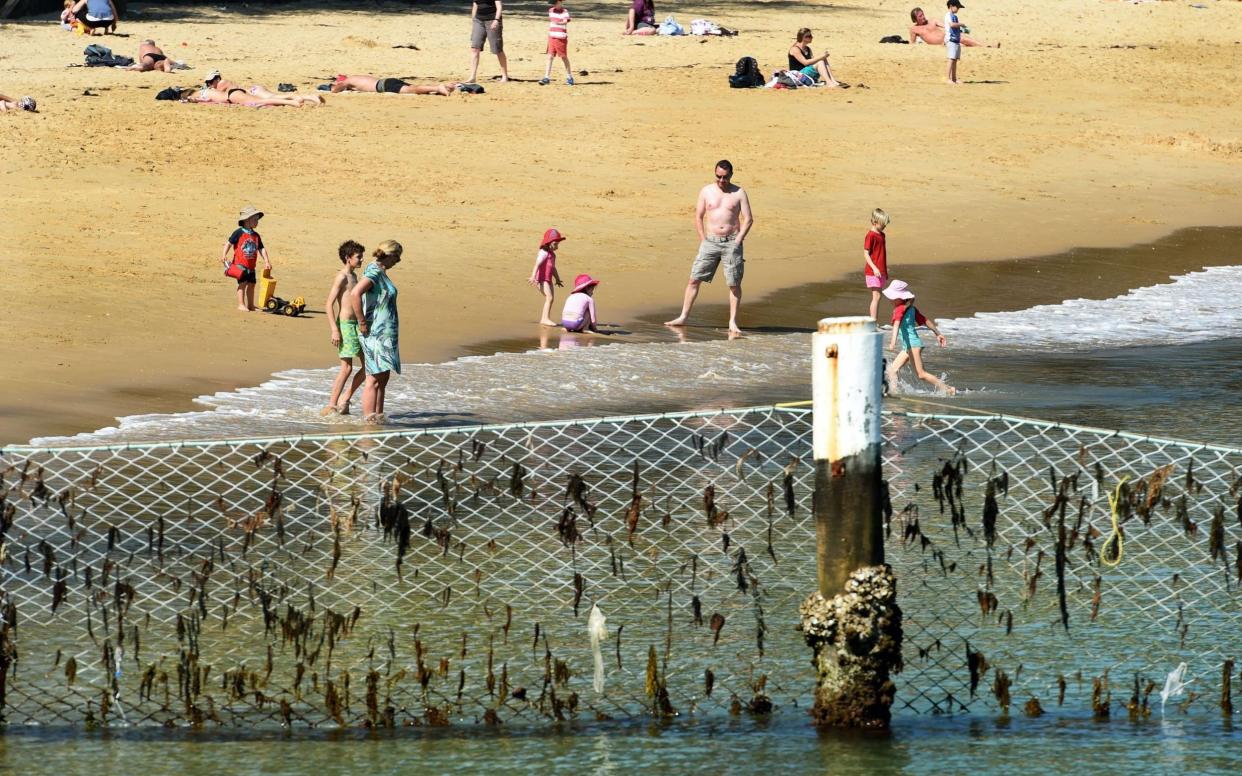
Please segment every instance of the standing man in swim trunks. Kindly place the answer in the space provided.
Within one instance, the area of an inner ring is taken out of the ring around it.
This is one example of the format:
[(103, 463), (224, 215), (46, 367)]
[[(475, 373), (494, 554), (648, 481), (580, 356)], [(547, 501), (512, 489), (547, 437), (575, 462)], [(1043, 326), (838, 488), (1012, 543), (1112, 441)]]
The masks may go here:
[[(337, 349), (340, 365), (332, 389), (328, 405), (320, 412), (322, 416), (334, 414), (349, 415), (350, 399), (362, 384), (365, 378), (359, 337), (357, 316), (347, 297), (357, 283), (356, 270), (361, 266), (366, 248), (352, 240), (347, 240), (338, 247), (338, 254), (343, 267), (337, 274), (330, 289), (325, 306), (330, 325), (331, 343)], [(353, 373), (353, 360), (356, 356), (359, 360), (359, 369)]]
[(492, 54), (496, 55), (502, 72), (501, 82), (508, 82), (507, 58), (503, 50), (503, 0), (472, 0), (471, 72), (467, 82), (472, 83), (476, 82), (480, 56), (486, 38)]
[(695, 224), (700, 243), (699, 252), (692, 266), (689, 281), (685, 290), (682, 312), (678, 317), (665, 323), (669, 326), (685, 326), (702, 282), (711, 282), (719, 265), (724, 262), (724, 274), (730, 296), (729, 334), (741, 334), (736, 318), (742, 294), (741, 285), (744, 269), (743, 242), (753, 224), (753, 218), (747, 194), (742, 188), (732, 183), (733, 165), (727, 160), (722, 160), (715, 166), (715, 183), (705, 186), (700, 192), (696, 207)]

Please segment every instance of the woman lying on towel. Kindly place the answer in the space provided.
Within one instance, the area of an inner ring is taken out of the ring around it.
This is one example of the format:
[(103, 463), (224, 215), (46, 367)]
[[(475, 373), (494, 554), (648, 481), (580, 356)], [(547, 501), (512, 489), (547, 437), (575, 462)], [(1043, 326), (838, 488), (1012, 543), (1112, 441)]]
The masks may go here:
[(184, 103), (244, 105), (250, 107), (260, 107), (320, 105), (326, 102), (320, 95), (297, 95), (286, 97), (262, 98), (249, 94), (245, 89), (237, 88), (225, 93), (205, 87), (200, 89), (178, 89), (176, 99)]

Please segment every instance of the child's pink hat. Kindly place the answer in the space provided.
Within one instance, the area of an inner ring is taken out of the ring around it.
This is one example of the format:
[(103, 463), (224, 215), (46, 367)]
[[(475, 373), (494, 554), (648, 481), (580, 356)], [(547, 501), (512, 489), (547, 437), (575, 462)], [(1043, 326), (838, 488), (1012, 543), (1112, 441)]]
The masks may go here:
[(567, 238), (554, 228), (549, 228), (544, 234), (540, 245), (543, 246), (562, 241)]
[(577, 293), (593, 286), (598, 285), (600, 281), (592, 278), (589, 274), (584, 273), (577, 276), (574, 281), (574, 286), (573, 293)]
[(889, 285), (882, 293), (888, 298), (892, 300), (903, 299), (911, 299), (915, 296), (912, 292), (908, 290), (908, 283), (898, 280), (893, 280)]

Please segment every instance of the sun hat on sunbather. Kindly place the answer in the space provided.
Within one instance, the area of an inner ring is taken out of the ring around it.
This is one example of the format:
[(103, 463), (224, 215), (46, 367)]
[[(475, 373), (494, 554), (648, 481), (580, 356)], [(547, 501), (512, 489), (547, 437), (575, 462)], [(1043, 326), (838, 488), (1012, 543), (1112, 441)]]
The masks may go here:
[(204, 80), (204, 84), (209, 84), (213, 81), (221, 77), (221, 74), (219, 70), (211, 70), (206, 76)]
[(554, 228), (549, 228), (544, 234), (540, 245), (544, 246), (562, 241), (567, 238)]
[(903, 299), (912, 299), (915, 295), (908, 290), (908, 283), (898, 280), (893, 280), (886, 289), (881, 292), (890, 300)]
[(240, 227), (243, 223), (243, 222), (253, 217), (262, 218), (265, 214), (252, 206), (247, 206), (240, 210), (238, 223)]
[(592, 278), (589, 274), (584, 274), (577, 275), (574, 281), (574, 286), (573, 293), (577, 293), (599, 284), (600, 281)]
[(21, 109), (32, 112), (37, 112), (37, 104), (34, 98), (29, 96), (24, 96), (19, 102), (18, 104)]

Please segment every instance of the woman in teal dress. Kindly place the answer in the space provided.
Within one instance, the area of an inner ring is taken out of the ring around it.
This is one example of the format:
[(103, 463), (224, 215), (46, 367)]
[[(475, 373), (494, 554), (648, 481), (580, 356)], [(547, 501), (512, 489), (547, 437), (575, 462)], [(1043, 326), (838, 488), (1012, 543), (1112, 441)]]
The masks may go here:
[(352, 303), (358, 322), (358, 329), (366, 376), (362, 397), (364, 422), (377, 422), (384, 411), (384, 402), (387, 383), (392, 372), (401, 373), (401, 364), (398, 345), (399, 331), (397, 304), (397, 289), (386, 273), (401, 260), (403, 248), (397, 241), (389, 240), (380, 244), (373, 254), (374, 262), (365, 267), (364, 274), (350, 293)]

